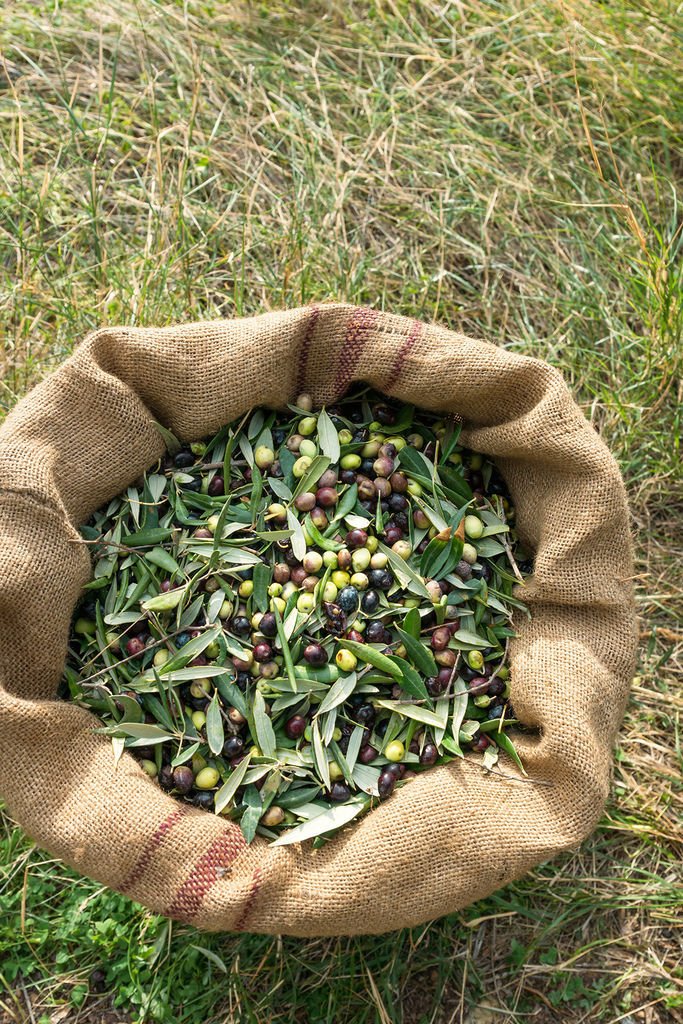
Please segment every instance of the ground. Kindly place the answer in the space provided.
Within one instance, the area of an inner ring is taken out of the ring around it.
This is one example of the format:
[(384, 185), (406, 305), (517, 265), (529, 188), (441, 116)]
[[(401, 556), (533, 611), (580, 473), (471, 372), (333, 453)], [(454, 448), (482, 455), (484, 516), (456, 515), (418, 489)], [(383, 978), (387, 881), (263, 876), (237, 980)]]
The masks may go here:
[[(682, 108), (681, 9), (676, 2), (476, 0), (254, 3), (181, 0), (9, 0), (0, 25), (0, 318), (5, 341), (0, 406), (6, 411), (92, 328), (106, 324), (157, 324), (257, 312), (321, 300), (343, 299), (440, 322), (523, 353), (540, 355), (562, 370), (582, 409), (621, 462), (631, 502), (642, 645), (639, 666), (616, 755), (612, 796), (598, 831), (581, 846), (478, 904), (433, 924), (377, 938), (308, 941), (250, 936), (207, 936), (167, 922), (69, 872), (33, 847), (5, 814), (0, 831), (0, 1022), (257, 1022), (261, 1024), (485, 1024), (532, 1021), (665, 1024), (683, 1021), (681, 655), (683, 648), (681, 551), (681, 222), (679, 209)], [(94, 968), (105, 971), (102, 994), (88, 982)]]

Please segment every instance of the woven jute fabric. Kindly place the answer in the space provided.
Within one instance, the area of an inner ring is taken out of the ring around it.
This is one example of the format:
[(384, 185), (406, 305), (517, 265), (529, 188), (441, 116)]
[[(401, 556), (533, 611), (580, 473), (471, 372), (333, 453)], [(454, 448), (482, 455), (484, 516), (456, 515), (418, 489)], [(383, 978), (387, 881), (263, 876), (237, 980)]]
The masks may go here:
[[(126, 894), (151, 909), (209, 930), (241, 930), (306, 936), (377, 933), (434, 919), (479, 899), (591, 833), (608, 793), (612, 750), (633, 670), (636, 635), (631, 583), (632, 561), (624, 487), (615, 461), (573, 401), (559, 373), (541, 360), (526, 358), (434, 325), (351, 305), (328, 304), (257, 316), (156, 329), (106, 328), (87, 337), (64, 364), (19, 402), (0, 430), (0, 795), (17, 821), (40, 846), (86, 875)], [(56, 699), (74, 606), (93, 569), (76, 527), (156, 461), (164, 448), (155, 420), (186, 441), (205, 437), (257, 404), (281, 409), (304, 389), (320, 404), (338, 399), (354, 381), (365, 381), (392, 397), (463, 417), (465, 443), (497, 461), (515, 501), (520, 534), (535, 553), (534, 574), (523, 593), (532, 617), (517, 616), (518, 638), (511, 643), (512, 696), (517, 717), (535, 730), (515, 740), (529, 776), (524, 780), (506, 759), (490, 773), (473, 757), (426, 771), (318, 851), (307, 844), (273, 849), (260, 837), (249, 847), (235, 824), (166, 796), (127, 753), (115, 768), (112, 748), (92, 713)]]

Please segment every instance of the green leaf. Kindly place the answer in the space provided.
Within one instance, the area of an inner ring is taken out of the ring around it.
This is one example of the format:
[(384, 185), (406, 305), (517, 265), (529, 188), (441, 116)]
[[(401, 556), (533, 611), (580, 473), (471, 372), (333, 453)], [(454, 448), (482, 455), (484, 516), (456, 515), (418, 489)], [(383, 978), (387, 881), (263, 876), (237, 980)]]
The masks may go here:
[(357, 675), (354, 671), (345, 676), (342, 676), (331, 686), (326, 695), (318, 707), (316, 715), (320, 715), (330, 711), (346, 701), (353, 692), (357, 683)]
[(171, 760), (171, 766), (174, 767), (187, 763), (196, 754), (200, 747), (200, 742), (196, 742), (185, 748)]
[(251, 759), (251, 752), (249, 752), (239, 764), (236, 768), (232, 770), (228, 778), (221, 788), (216, 793), (214, 799), (214, 808), (216, 814), (220, 813), (230, 802), (233, 798), (238, 788), (240, 787), (249, 767)]
[(172, 431), (153, 419), (152, 422), (160, 434), (163, 440), (167, 450), (170, 455), (175, 455), (182, 447), (181, 443), (172, 432)]
[(212, 753), (216, 755), (221, 753), (225, 739), (223, 722), (218, 697), (218, 693), (215, 692), (208, 706), (206, 714), (206, 732), (208, 744)]
[(246, 809), (243, 813), (239, 825), (248, 844), (253, 841), (260, 818), (263, 812), (263, 806), (260, 794), (255, 785), (249, 785), (245, 791), (244, 798)]
[(167, 551), (160, 547), (156, 547), (152, 551), (145, 553), (144, 557), (146, 561), (163, 569), (172, 574), (181, 574), (181, 569), (177, 562)]
[(154, 528), (140, 531), (122, 536), (121, 541), (122, 545), (129, 547), (134, 547), (152, 545), (156, 545), (172, 536), (174, 528)]
[[(427, 677), (432, 677), (437, 675), (439, 670), (437, 665), (431, 652), (421, 640), (417, 639), (412, 635), (403, 629), (396, 627), (396, 631), (401, 639), (413, 664)], [(419, 630), (420, 617), (417, 609), (411, 609), (416, 613), (418, 620), (418, 628)]]
[(282, 621), (280, 613), (276, 605), (274, 605), (274, 613), (280, 647), (282, 651), (286, 671), (291, 689), (296, 693), (298, 689), (296, 674), (285, 626)]
[(403, 621), (403, 630), (416, 640), (419, 639), (421, 632), (421, 617), (418, 608), (410, 608)]
[(291, 544), (292, 550), (296, 558), (300, 561), (304, 558), (307, 548), (306, 541), (302, 525), (293, 511), (289, 508), (287, 511), (287, 521), (289, 529), (292, 531)]
[[(226, 673), (216, 678), (215, 684), (219, 692), (225, 701), (230, 705), (236, 708), (244, 718), (248, 718), (248, 707), (246, 699), (244, 695), (237, 685), (232, 680), (228, 673)], [(205, 674), (205, 669), (202, 670)]]
[(260, 564), (255, 565), (252, 573), (253, 587), (253, 601), (259, 611), (265, 613), (268, 609), (269, 601), (268, 588), (272, 580), (272, 574), (270, 566), (263, 562), (258, 563)]
[(189, 946), (199, 952), (208, 960), (221, 970), (223, 974), (228, 974), (228, 969), (223, 960), (213, 951), (205, 947), (192, 943)]
[(424, 724), (438, 728), (441, 724), (441, 718), (432, 711), (413, 704), (382, 700), (373, 700), (376, 705), (387, 709), (405, 717), (411, 718)]
[(468, 700), (468, 692), (465, 684), (461, 677), (457, 677), (453, 683), (454, 696), (452, 702), (452, 709), (451, 730), (453, 742), (457, 749), (451, 751), (459, 756), (463, 756), (459, 741), (459, 734), (467, 710)]
[(327, 759), (325, 747), (323, 743), (318, 718), (313, 720), (312, 730), (314, 759), (322, 782), (326, 789), (329, 790), (331, 782), (329, 772), (329, 763)]
[(524, 776), (527, 776), (527, 773), (511, 739), (502, 731), (500, 732), (492, 732), (490, 735), (498, 746), (513, 760)]
[(490, 640), (483, 638), (476, 633), (466, 629), (458, 629), (453, 636), (454, 641), (480, 648), (485, 648), (491, 646)]
[(336, 508), (332, 523), (336, 522), (342, 519), (355, 508), (358, 498), (358, 489), (357, 484), (353, 483), (343, 494)]
[(339, 643), (353, 653), (356, 657), (393, 677), (398, 683), (402, 678), (402, 673), (400, 668), (394, 664), (392, 660), (388, 657), (369, 644), (353, 641), (346, 638), (341, 638)]
[(340, 446), (338, 433), (331, 419), (324, 408), (318, 415), (317, 424), (319, 445), (323, 455), (329, 457), (331, 463), (337, 463), (340, 456)]
[(276, 740), (272, 724), (265, 710), (265, 701), (263, 695), (257, 690), (254, 695), (253, 708), (253, 716), (257, 743), (263, 754), (268, 757), (274, 757), (276, 749)]
[(386, 554), (389, 563), (395, 575), (401, 586), (420, 596), (425, 598), (429, 601), (431, 607), (431, 596), (425, 585), (422, 577), (405, 561), (399, 556), (388, 546), (380, 542), (379, 545), (379, 550)]
[(295, 498), (300, 494), (313, 489), (313, 486), (330, 465), (331, 461), (328, 456), (319, 455), (313, 458), (310, 468), (299, 481), (294, 491), (293, 496)]
[(145, 723), (134, 723), (119, 723), (115, 728), (115, 732), (121, 732), (128, 736), (132, 737), (136, 740), (141, 741), (141, 746), (145, 743), (153, 744), (163, 742), (174, 739), (175, 736), (157, 725)]
[(165, 675), (178, 669), (184, 668), (188, 663), (200, 655), (206, 648), (211, 643), (221, 635), (223, 628), (219, 625), (210, 627), (199, 636), (194, 638), (178, 650), (178, 652), (169, 659), (163, 667)]
[[(402, 688), (412, 696), (431, 701), (423, 679), (413, 667), (406, 661), (398, 656), (393, 655), (389, 658), (399, 669), (401, 676), (399, 683)], [(437, 673), (429, 673), (432, 675)]]
[(462, 428), (462, 422), (457, 422), (453, 424), (451, 433), (447, 438), (446, 442), (441, 450), (439, 459), (440, 463), (446, 463), (448, 459), (456, 447), (457, 447)]
[(146, 601), (142, 602), (141, 606), (144, 611), (168, 611), (173, 610), (178, 607), (184, 597), (187, 593), (187, 587), (184, 586), (177, 589), (166, 592), (162, 592)]
[(356, 797), (343, 804), (338, 805), (323, 811), (319, 814), (298, 826), (286, 832), (273, 842), (270, 846), (282, 846), (299, 842), (303, 842), (337, 829), (347, 824), (360, 814), (367, 807), (367, 799)]

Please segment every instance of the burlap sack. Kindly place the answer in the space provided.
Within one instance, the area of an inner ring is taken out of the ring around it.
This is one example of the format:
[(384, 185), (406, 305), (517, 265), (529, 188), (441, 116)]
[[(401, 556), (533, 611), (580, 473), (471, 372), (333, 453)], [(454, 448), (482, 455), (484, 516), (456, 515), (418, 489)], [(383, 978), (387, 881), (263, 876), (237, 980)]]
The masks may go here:
[[(156, 911), (207, 929), (312, 935), (377, 933), (439, 917), (484, 896), (589, 834), (599, 818), (608, 789), (612, 745), (621, 719), (634, 662), (635, 634), (631, 587), (632, 563), (624, 489), (616, 464), (551, 367), (433, 325), (336, 303), (237, 320), (155, 329), (111, 328), (92, 333), (65, 363), (18, 404), (0, 431), (0, 789), (11, 813), (35, 841), (68, 864)], [(456, 412), (465, 419), (465, 443), (496, 458), (512, 491), (521, 533), (536, 551), (534, 576), (525, 593), (534, 618), (518, 620), (519, 638), (512, 643), (512, 687), (517, 716), (540, 732), (517, 743), (530, 778), (522, 781), (508, 761), (493, 775), (471, 758), (424, 773), (319, 851), (299, 846), (272, 849), (260, 838), (247, 848), (238, 826), (167, 797), (126, 754), (115, 771), (110, 741), (93, 733), (94, 716), (54, 698), (63, 666), (72, 610), (92, 566), (75, 527), (154, 462), (164, 449), (153, 418), (187, 440), (209, 435), (256, 403), (279, 408), (303, 389), (330, 403), (356, 379), (428, 409)]]

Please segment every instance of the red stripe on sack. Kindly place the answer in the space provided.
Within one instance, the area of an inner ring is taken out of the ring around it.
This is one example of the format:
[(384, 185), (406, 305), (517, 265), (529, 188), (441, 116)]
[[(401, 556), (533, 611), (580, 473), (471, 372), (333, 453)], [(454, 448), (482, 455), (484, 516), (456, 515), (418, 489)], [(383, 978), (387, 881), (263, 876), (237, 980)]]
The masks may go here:
[(141, 854), (129, 874), (120, 887), (123, 892), (136, 884), (141, 879), (151, 860), (153, 855), (163, 842), (168, 834), (187, 812), (185, 808), (181, 806), (174, 810), (169, 815), (158, 827), (145, 845)]
[(379, 311), (368, 307), (362, 307), (355, 310), (348, 322), (344, 340), (340, 354), (333, 392), (335, 400), (342, 397), (350, 382), (366, 343), (368, 333), (379, 317)]
[(421, 321), (414, 320), (409, 333), (402, 344), (397, 355), (389, 375), (384, 385), (385, 390), (391, 389), (396, 383), (404, 367), (407, 358), (411, 350), (422, 334), (425, 325)]
[(248, 895), (243, 909), (233, 929), (239, 931), (244, 930), (248, 916), (252, 909), (254, 902), (263, 882), (263, 872), (258, 866), (254, 871)]
[(303, 338), (299, 349), (296, 381), (297, 395), (302, 393), (305, 387), (307, 367), (310, 348), (313, 333), (320, 315), (320, 306), (313, 306), (311, 310), (309, 318)]
[(209, 891), (223, 875), (225, 870), (247, 846), (240, 828), (236, 826), (225, 831), (215, 839), (206, 852), (199, 858), (185, 882), (181, 885), (168, 909), (164, 912), (165, 916), (177, 918), (189, 924), (195, 917)]

